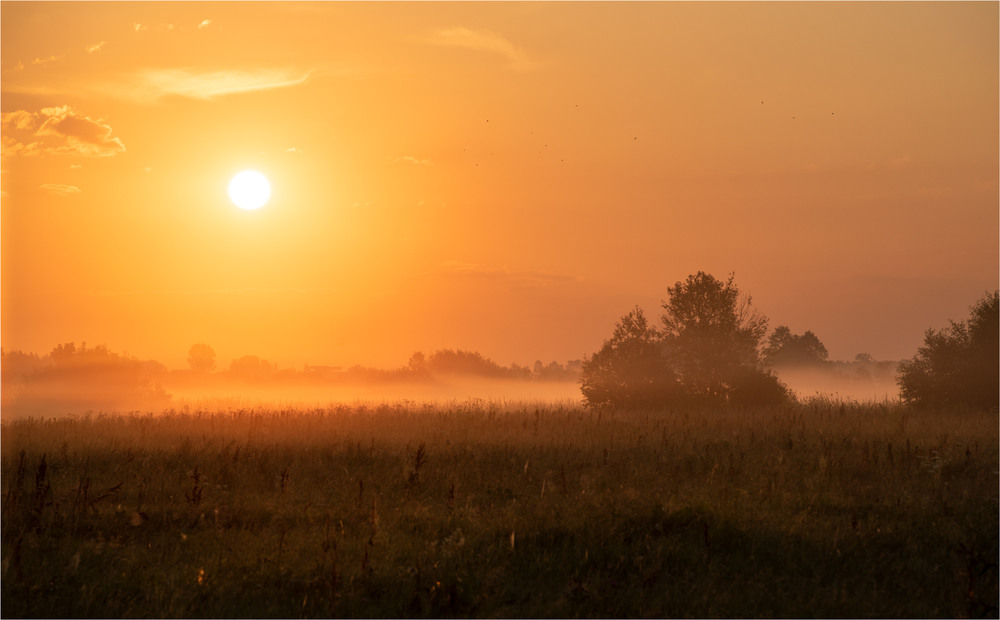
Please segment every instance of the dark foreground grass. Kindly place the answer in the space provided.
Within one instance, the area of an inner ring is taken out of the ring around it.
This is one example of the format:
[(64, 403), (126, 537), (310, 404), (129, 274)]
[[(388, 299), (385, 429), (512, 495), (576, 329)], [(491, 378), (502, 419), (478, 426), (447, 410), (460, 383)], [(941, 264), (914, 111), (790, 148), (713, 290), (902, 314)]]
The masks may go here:
[(501, 405), (479, 402), (443, 407), (400, 405), (334, 407), (326, 410), (197, 412), (9, 422), (2, 427), (2, 612), (5, 617), (633, 617), (997, 617), (998, 596), (998, 417), (963, 411), (916, 413), (890, 406), (820, 403), (740, 413), (597, 412), (568, 406)]

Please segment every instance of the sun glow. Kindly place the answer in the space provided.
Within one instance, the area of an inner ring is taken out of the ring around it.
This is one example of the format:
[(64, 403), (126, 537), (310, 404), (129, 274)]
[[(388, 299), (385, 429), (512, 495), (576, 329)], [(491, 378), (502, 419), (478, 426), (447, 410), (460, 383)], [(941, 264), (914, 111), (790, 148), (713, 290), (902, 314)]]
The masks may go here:
[(267, 203), (271, 193), (270, 185), (266, 177), (258, 171), (246, 170), (235, 175), (230, 182), (228, 190), (230, 198), (235, 205), (242, 209), (249, 210), (258, 209)]

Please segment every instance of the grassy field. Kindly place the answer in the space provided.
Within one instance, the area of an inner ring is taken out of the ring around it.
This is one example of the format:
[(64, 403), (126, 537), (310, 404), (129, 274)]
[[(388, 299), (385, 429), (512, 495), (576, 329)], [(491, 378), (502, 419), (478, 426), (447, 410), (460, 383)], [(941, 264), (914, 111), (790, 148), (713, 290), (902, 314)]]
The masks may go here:
[(706, 617), (996, 617), (998, 612), (998, 416), (971, 412), (915, 412), (892, 405), (813, 402), (776, 409), (740, 412), (598, 412), (571, 405), (471, 401), (449, 405), (359, 404), (311, 410), (186, 411), (4, 422), (2, 429), (2, 612), (5, 617), (277, 617), (384, 616), (569, 617), (693, 616)]

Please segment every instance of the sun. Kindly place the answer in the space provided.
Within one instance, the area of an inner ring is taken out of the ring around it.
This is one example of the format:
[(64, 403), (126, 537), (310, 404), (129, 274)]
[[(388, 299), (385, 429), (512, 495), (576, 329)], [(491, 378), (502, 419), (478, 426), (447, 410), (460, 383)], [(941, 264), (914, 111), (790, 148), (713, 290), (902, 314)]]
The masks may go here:
[(258, 209), (268, 202), (271, 191), (270, 184), (265, 176), (259, 172), (252, 170), (244, 170), (235, 175), (230, 182), (228, 190), (229, 197), (235, 205), (242, 209), (249, 210)]

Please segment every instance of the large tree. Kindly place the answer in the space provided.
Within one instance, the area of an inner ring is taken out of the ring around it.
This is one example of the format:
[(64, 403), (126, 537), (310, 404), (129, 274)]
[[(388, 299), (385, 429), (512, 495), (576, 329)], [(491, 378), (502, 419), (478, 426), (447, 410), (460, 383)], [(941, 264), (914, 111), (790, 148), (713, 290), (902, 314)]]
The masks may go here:
[(750, 296), (741, 295), (732, 275), (725, 282), (701, 271), (668, 288), (668, 299), (663, 302), (662, 330), (650, 326), (638, 307), (620, 320), (613, 336), (583, 367), (582, 389), (587, 403), (593, 405), (638, 405), (723, 404), (760, 405), (786, 401), (790, 396), (786, 387), (762, 367), (760, 349), (767, 327), (767, 319), (753, 309)]
[(724, 282), (705, 272), (699, 272), (668, 288), (668, 299), (663, 302), (664, 314), (662, 318), (666, 350), (685, 393), (691, 398), (710, 401), (729, 400), (739, 388), (755, 382), (755, 375), (765, 373), (760, 367), (761, 357), (760, 348), (767, 329), (767, 318), (753, 308), (751, 296), (741, 294), (732, 274)]
[(1000, 306), (997, 290), (972, 306), (968, 321), (952, 322), (948, 328), (937, 331), (928, 328), (923, 344), (912, 359), (901, 363), (897, 380), (903, 401), (922, 407), (970, 407), (994, 411), (998, 409), (1000, 385)]
[(216, 353), (212, 347), (203, 343), (198, 343), (191, 346), (188, 353), (187, 361), (191, 369), (197, 372), (208, 372), (214, 369), (216, 364)]

